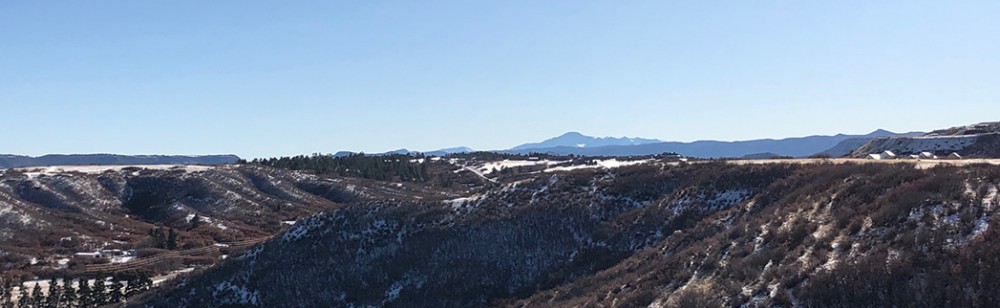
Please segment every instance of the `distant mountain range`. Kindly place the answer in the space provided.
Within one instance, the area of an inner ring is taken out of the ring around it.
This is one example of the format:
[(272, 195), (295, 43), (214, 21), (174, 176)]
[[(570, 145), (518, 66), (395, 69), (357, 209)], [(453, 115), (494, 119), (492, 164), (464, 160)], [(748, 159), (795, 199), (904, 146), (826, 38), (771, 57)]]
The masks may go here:
[(235, 155), (215, 155), (193, 156), (169, 155), (128, 155), (106, 154), (70, 154), (66, 155), (58, 154), (47, 155), (36, 157), (0, 154), (0, 168), (11, 168), (41, 166), (100, 165), (151, 165), (166, 164), (189, 165), (209, 165), (232, 164), (241, 158)]
[[(741, 141), (715, 141), (669, 142), (653, 139), (625, 137), (592, 137), (574, 131), (539, 142), (522, 144), (506, 150), (493, 150), (488, 152), (515, 154), (543, 153), (561, 155), (600, 156), (632, 156), (674, 153), (689, 157), (710, 158), (806, 157), (814, 155), (826, 155), (832, 157), (857, 156), (870, 151), (893, 150), (901, 151), (922, 150), (955, 150), (962, 154), (982, 156), (991, 149), (1000, 124), (994, 123), (984, 123), (936, 131), (926, 135), (920, 132), (897, 133), (880, 129), (864, 135), (820, 135), (780, 139), (764, 139)], [(63, 165), (139, 165), (162, 164), (194, 164), (211, 165), (235, 163), (240, 158), (234, 155), (180, 156), (153, 155), (74, 154), (70, 155), (48, 155), (37, 157), (10, 155), (0, 155), (0, 168)], [(455, 147), (423, 152), (401, 149), (373, 155), (404, 154), (421, 154), (431, 156), (442, 156), (458, 153), (467, 153), (477, 151), (467, 147)], [(922, 144), (929, 142), (926, 138), (940, 138), (952, 135), (961, 135), (965, 143), (960, 144), (956, 138), (953, 145), (942, 144), (931, 147)], [(990, 136), (978, 138), (979, 142), (968, 141), (972, 134), (985, 134)], [(958, 151), (959, 145), (964, 147), (966, 143), (975, 143), (977, 147), (970, 147), (966, 150)], [(335, 153), (336, 157), (351, 155), (356, 152), (342, 151)]]
[[(538, 153), (546, 153), (562, 155), (606, 156), (651, 155), (672, 152), (691, 157), (712, 158), (737, 158), (746, 156), (751, 157), (764, 153), (776, 156), (804, 157), (822, 153), (837, 157), (842, 156), (873, 139), (880, 137), (913, 136), (923, 134), (919, 132), (896, 133), (880, 129), (864, 135), (853, 135), (839, 134), (831, 136), (814, 136), (779, 139), (765, 139), (742, 141), (706, 141), (684, 142), (664, 142), (651, 139), (629, 138), (597, 138), (571, 133), (538, 143), (532, 143), (497, 152), (517, 154)], [(599, 141), (591, 144), (611, 143), (611, 145), (597, 146), (578, 146), (573, 143), (585, 144), (589, 141)], [(858, 145), (845, 150), (840, 148), (856, 144)], [(556, 145), (549, 147), (545, 145)]]
[[(539, 142), (522, 144), (509, 149), (486, 151), (491, 152), (511, 154), (521, 154), (542, 153), (560, 155), (602, 156), (628, 156), (653, 155), (670, 152), (690, 157), (709, 158), (744, 158), (767, 157), (805, 157), (815, 155), (828, 155), (832, 157), (840, 157), (849, 155), (856, 149), (877, 138), (921, 136), (925, 133), (919, 132), (897, 133), (880, 129), (864, 135), (820, 135), (780, 139), (762, 139), (742, 141), (715, 141), (669, 142), (654, 139), (626, 137), (599, 137), (589, 136), (576, 132), (571, 132)], [(406, 154), (421, 154), (431, 156), (442, 156), (458, 153), (467, 153), (477, 151), (467, 147), (450, 148), (424, 152), (402, 149), (373, 155)], [(356, 152), (339, 151), (334, 156), (346, 156)]]
[(652, 139), (621, 137), (622, 138), (606, 137), (602, 138), (587, 136), (577, 132), (569, 132), (560, 136), (536, 143), (529, 143), (517, 146), (509, 150), (516, 151), (538, 149), (547, 149), (563, 147), (586, 148), (591, 148), (611, 146), (628, 146), (657, 143), (662, 143), (663, 141)]

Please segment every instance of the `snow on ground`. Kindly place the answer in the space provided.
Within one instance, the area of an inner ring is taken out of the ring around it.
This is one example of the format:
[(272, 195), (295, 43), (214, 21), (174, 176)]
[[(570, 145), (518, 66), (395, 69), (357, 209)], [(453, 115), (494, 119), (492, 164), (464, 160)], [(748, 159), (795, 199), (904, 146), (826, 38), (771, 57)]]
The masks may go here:
[(136, 259), (136, 256), (132, 255), (128, 255), (124, 256), (114, 256), (110, 259), (110, 263), (115, 264), (125, 263), (130, 262)]
[(478, 201), (482, 196), (477, 194), (472, 196), (466, 197), (457, 198), (443, 201), (445, 203), (450, 205), (454, 209), (460, 208), (468, 203)]
[(177, 275), (194, 271), (195, 267), (189, 267), (183, 269), (172, 271), (164, 275), (151, 278), (154, 286), (160, 284), (165, 281), (175, 278)]
[(134, 168), (152, 170), (182, 170), (187, 173), (200, 172), (210, 170), (217, 166), (192, 165), (89, 165), (87, 166), (63, 166), (31, 167), (17, 168), (13, 169), (23, 172), (30, 177), (35, 177), (41, 175), (53, 175), (70, 172), (76, 172), (90, 174), (99, 174), (108, 171), (121, 171), (127, 168)]
[(482, 178), (488, 181), (496, 183), (497, 181), (494, 179), (488, 178), (485, 174), (474, 168), (467, 166), (461, 166), (461, 168), (457, 170), (456, 169), (456, 173), (461, 171), (466, 170), (473, 173)]
[[(566, 160), (512, 160), (506, 159), (499, 161), (487, 162), (480, 165), (465, 167), (468, 169), (484, 176), (503, 169), (522, 167), (543, 166), (548, 167), (548, 166), (571, 163)], [(607, 159), (605, 160), (597, 160), (595, 165), (579, 165), (552, 167), (545, 169), (544, 172), (568, 171), (571, 170), (593, 168), (615, 168), (625, 166), (647, 163), (652, 160), (640, 160), (630, 161), (614, 159)]]
[(991, 185), (988, 189), (986, 194), (983, 198), (982, 203), (986, 210), (992, 210), (995, 205), (1000, 205), (1000, 190), (997, 185)]
[(984, 216), (977, 219), (975, 228), (973, 230), (970, 236), (970, 238), (975, 238), (982, 234), (984, 232), (989, 228), (989, 224), (990, 216)]
[[(50, 282), (50, 280), (44, 279), (39, 279), (35, 280), (29, 280), (22, 282), (22, 286), (27, 292), (31, 292), (35, 284), (38, 284), (41, 289), (43, 295), (47, 295)], [(152, 277), (153, 285), (158, 285), (166, 281), (174, 278), (180, 274), (192, 272), (195, 268), (194, 267), (184, 268), (185, 269), (176, 270), (160, 276)], [(21, 287), (15, 286), (14, 287), (11, 295), (15, 303), (18, 299)], [(78, 288), (78, 284), (76, 280), (69, 280), (70, 284), (76, 288)], [(56, 283), (63, 284), (67, 283), (62, 279), (58, 278)], [(88, 283), (92, 285), (97, 281), (94, 279), (89, 279)], [(110, 284), (111, 280), (106, 280), (104, 284)], [(126, 281), (123, 285), (127, 285)]]
[(592, 165), (582, 165), (564, 166), (549, 168), (544, 171), (547, 172), (568, 171), (572, 170), (592, 168), (607, 168), (607, 169), (633, 165), (644, 164), (653, 160), (650, 160), (620, 161), (616, 159), (608, 159), (606, 160), (600, 160), (595, 162), (598, 164)]
[(186, 222), (189, 223), (193, 220), (195, 216), (198, 216), (200, 222), (212, 223), (213, 222), (212, 218), (205, 216), (200, 216), (194, 213), (189, 213), (185, 218)]
[(7, 222), (12, 222), (16, 221), (20, 223), (20, 225), (25, 226), (32, 224), (34, 220), (26, 213), (20, 210), (16, 209), (12, 203), (0, 202), (0, 220)]
[(513, 168), (526, 166), (549, 165), (563, 163), (567, 162), (565, 161), (539, 160), (512, 160), (504, 159), (506, 160), (489, 162), (475, 168), (482, 173), (485, 174), (489, 174), (496, 170), (500, 170), (506, 168)]

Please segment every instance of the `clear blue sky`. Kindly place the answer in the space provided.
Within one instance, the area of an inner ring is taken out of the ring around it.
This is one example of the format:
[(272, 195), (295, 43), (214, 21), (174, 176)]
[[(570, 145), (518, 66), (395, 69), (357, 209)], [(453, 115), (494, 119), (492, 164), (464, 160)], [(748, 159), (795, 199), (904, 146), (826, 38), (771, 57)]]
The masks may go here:
[(426, 150), (462, 145), (480, 149), (506, 148), (572, 131), (601, 136), (632, 136), (685, 141), (705, 139), (734, 140), (839, 133), (866, 133), (879, 127), (896, 131), (927, 130), (1000, 118), (1000, 1), (665, 1), (0, 1), (0, 153), (36, 155), (51, 153), (196, 154), (231, 153), (251, 157), (348, 150), (375, 152), (403, 148)]

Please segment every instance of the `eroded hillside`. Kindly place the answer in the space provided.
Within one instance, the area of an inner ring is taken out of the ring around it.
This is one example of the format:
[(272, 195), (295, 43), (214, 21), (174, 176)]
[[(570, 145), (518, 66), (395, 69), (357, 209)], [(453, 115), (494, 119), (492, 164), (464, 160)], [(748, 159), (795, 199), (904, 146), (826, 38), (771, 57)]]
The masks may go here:
[(607, 170), (581, 170), (565, 173), (543, 173), (533, 179), (506, 184), (475, 196), (443, 202), (376, 201), (359, 203), (300, 221), (288, 231), (240, 257), (230, 259), (220, 267), (189, 278), (146, 299), (148, 304), (163, 306), (215, 306), (231, 304), (265, 306), (647, 306), (760, 306), (806, 304), (825, 306), (901, 305), (914, 303), (983, 304), (999, 298), (991, 286), (1000, 281), (982, 270), (995, 268), (997, 261), (979, 256), (993, 252), (992, 238), (1000, 170), (997, 166), (942, 167), (920, 170), (905, 164), (803, 164), (737, 165), (709, 163), (673, 166), (651, 164)]
[[(257, 166), (147, 166), (136, 167), (112, 166), (83, 166), (12, 169), (0, 171), (0, 255), (3, 259), (3, 273), (29, 276), (48, 273), (67, 275), (59, 271), (77, 272), (83, 264), (93, 262), (74, 257), (75, 253), (96, 251), (102, 249), (124, 249), (165, 248), (162, 243), (152, 243), (151, 233), (158, 228), (165, 235), (169, 229), (177, 235), (176, 249), (190, 249), (270, 236), (289, 226), (296, 220), (324, 211), (334, 210), (346, 204), (370, 199), (449, 198), (450, 193), (387, 182), (376, 182), (359, 179), (322, 177), (304, 173)], [(158, 251), (147, 251), (144, 255), (156, 255)]]

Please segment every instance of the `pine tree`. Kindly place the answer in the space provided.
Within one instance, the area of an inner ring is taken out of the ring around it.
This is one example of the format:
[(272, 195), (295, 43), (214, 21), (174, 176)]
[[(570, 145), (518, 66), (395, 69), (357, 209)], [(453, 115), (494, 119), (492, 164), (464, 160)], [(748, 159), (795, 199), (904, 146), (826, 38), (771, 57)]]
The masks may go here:
[(167, 249), (171, 250), (175, 250), (177, 247), (177, 235), (174, 229), (170, 228), (168, 232), (166, 246)]
[(123, 291), (123, 285), (121, 281), (116, 277), (112, 277), (112, 284), (110, 290), (109, 288), (108, 303), (118, 303), (122, 302), (124, 298)]
[(140, 287), (140, 283), (137, 276), (129, 275), (126, 284), (124, 291), (124, 296), (126, 299), (132, 297), (140, 292), (138, 288)]
[(17, 307), (22, 308), (26, 308), (31, 307), (31, 301), (30, 297), (26, 288), (22, 283), (19, 288), (18, 297), (19, 295), (18, 303)]
[(82, 277), (78, 279), (78, 307), (93, 307), (94, 305), (93, 293), (89, 281), (85, 278)]
[(31, 299), (30, 304), (31, 302), (32, 307), (42, 307), (45, 303), (45, 298), (42, 292), (41, 286), (36, 282), (32, 290), (31, 295)]
[(99, 273), (96, 277), (92, 290), (93, 296), (93, 301), (95, 306), (99, 306), (103, 305), (107, 303), (107, 288), (105, 282), (105, 277), (103, 273)]
[(13, 285), (13, 279), (10, 277), (2, 277), (2, 289), (0, 289), (0, 306), (5, 308), (9, 307), (13, 305), (12, 299)]
[(73, 285), (73, 281), (71, 279), (64, 277), (63, 280), (63, 285), (62, 296), (59, 302), (59, 307), (66, 307), (64, 308), (76, 307), (77, 299), (77, 294), (76, 290)]
[(155, 227), (148, 232), (154, 247), (164, 249), (162, 248), (166, 248), (166, 238), (163, 232), (161, 227)]
[(127, 283), (124, 289), (124, 298), (130, 298), (143, 292), (150, 289), (152, 286), (152, 281), (150, 278), (150, 273), (145, 271), (139, 271), (130, 274), (127, 279)]
[(151, 278), (149, 273), (144, 272), (141, 277), (141, 282), (140, 286), (141, 286), (140, 290), (142, 291), (146, 291), (151, 289), (153, 285), (153, 282)]
[(188, 230), (194, 229), (200, 226), (201, 224), (201, 218), (199, 214), (197, 213), (195, 213), (191, 221), (190, 222), (190, 229)]
[(48, 292), (45, 304), (46, 307), (54, 308), (58, 307), (61, 300), (62, 294), (62, 288), (59, 284), (56, 278), (51, 278), (48, 288)]

